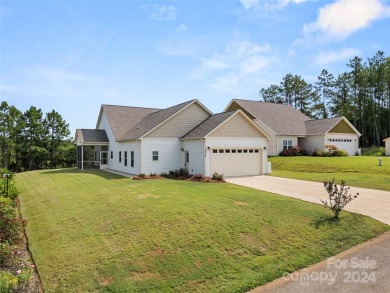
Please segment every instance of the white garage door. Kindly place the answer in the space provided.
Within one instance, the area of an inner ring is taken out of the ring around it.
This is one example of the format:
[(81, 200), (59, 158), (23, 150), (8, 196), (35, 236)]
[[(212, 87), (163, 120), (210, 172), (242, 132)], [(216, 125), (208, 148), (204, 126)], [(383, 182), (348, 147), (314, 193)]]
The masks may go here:
[(348, 154), (352, 156), (355, 155), (355, 144), (354, 139), (346, 138), (348, 139), (338, 139), (340, 138), (335, 139), (331, 138), (330, 140), (329, 138), (329, 144), (337, 146), (338, 149), (346, 150), (344, 151), (348, 152)]
[(213, 149), (211, 155), (211, 173), (216, 172), (225, 176), (242, 176), (261, 175), (261, 149), (229, 149), (225, 148), (223, 149)]

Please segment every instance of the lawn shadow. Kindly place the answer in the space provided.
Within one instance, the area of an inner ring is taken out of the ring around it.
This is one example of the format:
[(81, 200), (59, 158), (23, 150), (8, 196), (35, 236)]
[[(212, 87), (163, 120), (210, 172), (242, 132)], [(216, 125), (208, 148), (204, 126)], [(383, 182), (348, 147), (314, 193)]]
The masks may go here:
[(338, 226), (340, 223), (340, 218), (335, 218), (332, 216), (322, 216), (318, 219), (316, 219), (311, 222), (311, 225), (315, 226), (317, 229), (321, 227), (322, 226)]
[(105, 179), (110, 180), (127, 179), (127, 177), (120, 175), (104, 171), (97, 169), (86, 169), (82, 170), (75, 168), (64, 168), (62, 169), (53, 169), (42, 172), (42, 174), (48, 175), (51, 174), (81, 174), (79, 175), (86, 174), (91, 174), (99, 176)]

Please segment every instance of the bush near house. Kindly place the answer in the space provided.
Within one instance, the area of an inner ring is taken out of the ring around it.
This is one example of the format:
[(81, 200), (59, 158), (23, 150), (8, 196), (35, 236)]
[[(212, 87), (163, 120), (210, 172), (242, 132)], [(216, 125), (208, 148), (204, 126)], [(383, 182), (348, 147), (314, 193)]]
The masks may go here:
[(362, 148), (362, 156), (385, 156), (385, 147), (381, 147), (373, 146), (369, 148)]
[(339, 150), (337, 146), (333, 145), (325, 145), (325, 150), (317, 150), (313, 151), (311, 155), (317, 157), (347, 157), (348, 155), (348, 153), (344, 150), (340, 149)]
[(297, 145), (295, 146), (294, 146), (289, 149), (284, 150), (279, 153), (280, 156), (303, 156), (307, 155), (307, 151), (303, 148), (298, 145)]

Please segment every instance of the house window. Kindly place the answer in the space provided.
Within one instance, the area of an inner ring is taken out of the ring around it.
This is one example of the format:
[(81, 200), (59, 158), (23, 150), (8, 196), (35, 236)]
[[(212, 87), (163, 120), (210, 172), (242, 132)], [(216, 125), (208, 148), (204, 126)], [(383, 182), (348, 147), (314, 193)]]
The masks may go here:
[(292, 148), (292, 140), (283, 140), (283, 150), (287, 150), (291, 148)]
[(127, 151), (125, 151), (124, 154), (124, 165), (127, 166)]
[(214, 148), (213, 153), (217, 153), (218, 151), (215, 149)]
[(158, 161), (159, 159), (158, 151), (153, 151), (152, 153), (152, 157), (153, 161)]
[(134, 167), (134, 151), (131, 151), (131, 167)]
[(249, 150), (249, 153), (253, 153), (253, 150)]
[(121, 163), (122, 159), (122, 153), (123, 152), (119, 151), (119, 163)]
[(232, 153), (236, 153), (236, 150), (234, 149), (233, 148)]
[(113, 159), (113, 151), (110, 152), (111, 159)]

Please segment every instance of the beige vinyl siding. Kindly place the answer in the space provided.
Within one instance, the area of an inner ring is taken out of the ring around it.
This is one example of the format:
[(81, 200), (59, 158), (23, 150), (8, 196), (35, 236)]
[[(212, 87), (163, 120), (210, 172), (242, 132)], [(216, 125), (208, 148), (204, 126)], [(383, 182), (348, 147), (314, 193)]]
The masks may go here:
[(223, 124), (209, 135), (209, 137), (256, 137), (256, 138), (260, 137), (264, 138), (264, 135), (261, 133), (252, 125), (241, 115), (235, 115)]
[(351, 133), (355, 134), (355, 131), (343, 120), (342, 120), (334, 126), (329, 132), (330, 133)]
[(194, 103), (164, 123), (149, 134), (144, 137), (151, 138), (158, 138), (179, 137), (183, 136), (211, 115), (199, 105), (196, 103)]

